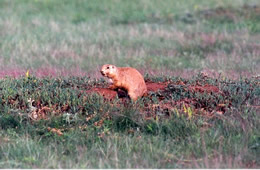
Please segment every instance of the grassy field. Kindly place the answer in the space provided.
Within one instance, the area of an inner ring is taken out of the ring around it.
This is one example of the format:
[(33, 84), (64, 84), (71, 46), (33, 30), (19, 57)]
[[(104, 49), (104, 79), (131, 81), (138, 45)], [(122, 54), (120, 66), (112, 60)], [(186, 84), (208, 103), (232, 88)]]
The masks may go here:
[[(260, 4), (258, 0), (220, 0), (164, 0), (133, 0), (129, 1), (113, 0), (0, 0), (0, 168), (260, 168), (260, 162), (260, 99)], [(96, 94), (88, 93), (94, 88), (104, 88), (108, 85), (99, 72), (100, 65), (110, 63), (120, 66), (131, 66), (137, 68), (144, 75), (147, 83), (152, 82), (165, 85), (160, 91), (150, 91), (147, 96), (134, 103), (126, 98), (117, 98), (110, 100)]]
[(1, 75), (14, 74), (20, 75), (28, 69), (35, 70), (35, 74), (40, 71), (43, 75), (57, 73), (80, 75), (84, 73), (94, 75), (102, 63), (113, 63), (120, 66), (132, 66), (150, 74), (167, 73), (177, 76), (183, 74), (183, 76), (193, 74), (197, 71), (206, 70), (217, 73), (221, 72), (228, 76), (235, 77), (259, 74), (260, 36), (259, 8), (260, 3), (256, 0), (245, 1), (239, 0), (235, 3), (231, 0), (200, 1), (194, 0), (174, 1), (170, 0), (166, 1), (147, 0), (126, 2), (115, 0), (108, 1), (56, 0), (0, 0), (0, 33)]

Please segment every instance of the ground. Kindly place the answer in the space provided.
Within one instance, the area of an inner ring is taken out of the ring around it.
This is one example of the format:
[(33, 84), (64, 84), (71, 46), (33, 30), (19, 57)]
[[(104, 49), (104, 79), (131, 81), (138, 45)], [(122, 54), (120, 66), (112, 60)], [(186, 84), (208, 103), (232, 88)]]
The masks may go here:
[[(72, 0), (0, 0), (0, 168), (260, 168), (260, 140), (260, 85), (259, 80), (260, 66), (260, 0), (239, 0), (235, 3), (231, 0), (183, 0), (179, 1), (137, 0), (126, 1), (120, 0)], [(148, 90), (148, 95), (141, 98), (134, 104), (123, 90), (111, 91), (106, 80), (99, 72), (101, 66), (108, 63), (121, 67), (134, 67), (143, 74)]]

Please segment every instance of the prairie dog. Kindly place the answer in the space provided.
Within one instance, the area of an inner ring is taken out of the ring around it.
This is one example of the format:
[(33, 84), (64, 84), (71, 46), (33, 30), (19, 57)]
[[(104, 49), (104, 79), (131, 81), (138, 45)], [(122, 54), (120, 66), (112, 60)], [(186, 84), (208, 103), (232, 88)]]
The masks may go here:
[(102, 66), (101, 71), (100, 71), (102, 75), (109, 78), (112, 84), (109, 88), (114, 90), (119, 88), (124, 89), (125, 89), (132, 100), (135, 101), (140, 97), (147, 93), (147, 88), (143, 77), (136, 69), (129, 67), (117, 67), (114, 65), (108, 64), (106, 64)]

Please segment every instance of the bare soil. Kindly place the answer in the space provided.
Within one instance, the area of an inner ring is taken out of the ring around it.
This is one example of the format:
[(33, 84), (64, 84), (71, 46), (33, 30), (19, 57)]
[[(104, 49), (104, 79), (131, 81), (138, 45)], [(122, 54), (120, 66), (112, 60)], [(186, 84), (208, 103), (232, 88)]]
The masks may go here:
[[(119, 98), (127, 97), (127, 93), (123, 90), (120, 89), (116, 91), (117, 90), (112, 90), (108, 88), (103, 88), (95, 87), (87, 91), (87, 93), (96, 93), (102, 96), (107, 99), (113, 99), (118, 95)], [(211, 85), (205, 84), (207, 85), (192, 85), (188, 86), (188, 90), (192, 92), (196, 92), (205, 93), (203, 92), (211, 93), (211, 92), (215, 93), (219, 93), (220, 91), (218, 87)], [(167, 87), (170, 82), (146, 82), (148, 93), (153, 92), (162, 91), (162, 92), (166, 90)], [(180, 85), (178, 84), (184, 85), (184, 83), (182, 82), (177, 84)]]

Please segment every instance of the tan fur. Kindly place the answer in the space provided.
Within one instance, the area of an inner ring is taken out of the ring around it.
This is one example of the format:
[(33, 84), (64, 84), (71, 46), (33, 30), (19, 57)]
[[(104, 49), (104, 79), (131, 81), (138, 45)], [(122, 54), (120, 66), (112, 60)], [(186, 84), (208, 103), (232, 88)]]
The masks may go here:
[(147, 88), (143, 77), (136, 69), (129, 67), (117, 67), (113, 65), (107, 64), (106, 64), (102, 66), (101, 70), (101, 74), (106, 77), (110, 78), (112, 80), (112, 84), (110, 87), (110, 89), (114, 89), (113, 90), (118, 88), (125, 89), (132, 100), (135, 101), (140, 97), (141, 97), (147, 93)]

